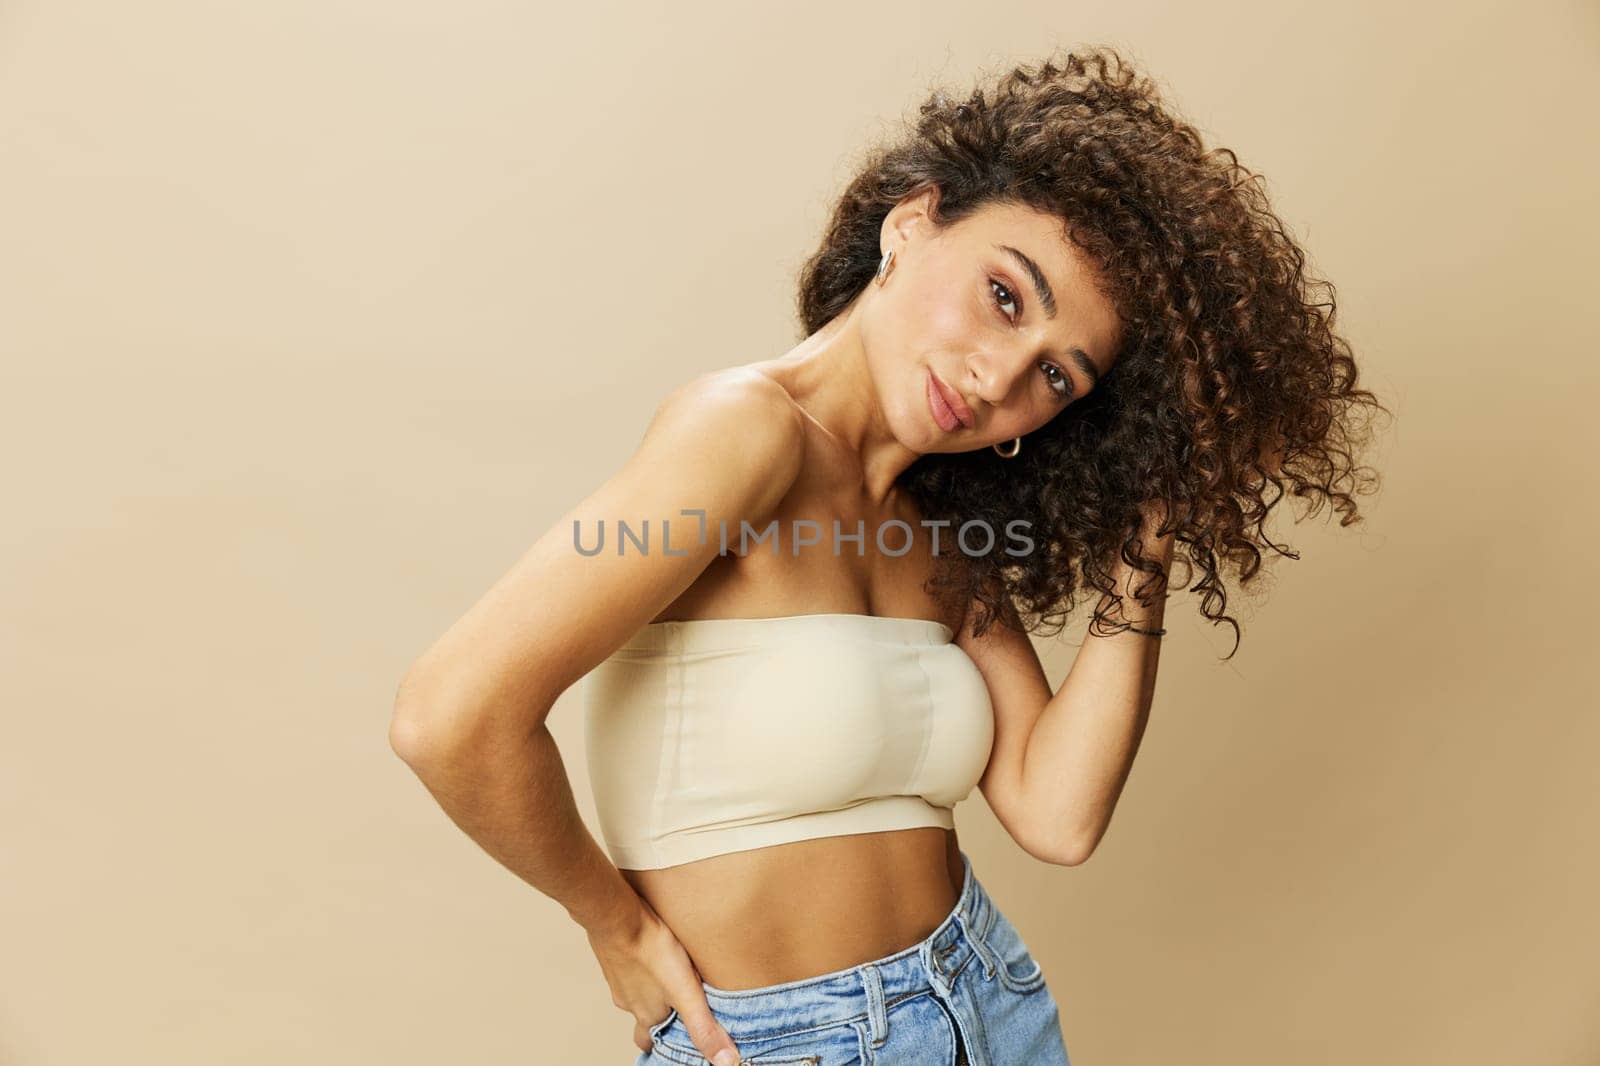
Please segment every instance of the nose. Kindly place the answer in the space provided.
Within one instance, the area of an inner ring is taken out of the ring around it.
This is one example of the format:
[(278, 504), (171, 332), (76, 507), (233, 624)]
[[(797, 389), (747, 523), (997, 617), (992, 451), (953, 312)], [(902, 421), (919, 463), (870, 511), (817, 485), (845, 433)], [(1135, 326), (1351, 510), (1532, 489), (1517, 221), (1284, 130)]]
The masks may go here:
[(966, 358), (966, 368), (969, 388), (975, 392), (977, 398), (991, 406), (1000, 405), (1008, 394), (1018, 369), (1008, 365), (1008, 360), (989, 352), (975, 351)]

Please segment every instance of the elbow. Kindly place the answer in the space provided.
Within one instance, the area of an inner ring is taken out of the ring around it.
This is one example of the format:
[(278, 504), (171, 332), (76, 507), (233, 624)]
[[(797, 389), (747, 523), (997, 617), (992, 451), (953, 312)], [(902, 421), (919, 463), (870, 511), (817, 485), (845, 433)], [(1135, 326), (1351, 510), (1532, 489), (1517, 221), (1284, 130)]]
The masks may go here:
[(1091, 850), (1076, 844), (1068, 842), (1036, 852), (1036, 857), (1043, 861), (1054, 865), (1071, 867), (1080, 865), (1088, 859)]
[(460, 716), (451, 715), (446, 704), (413, 673), (407, 673), (396, 695), (388, 729), (388, 738), (391, 749), (406, 764), (419, 771), (425, 766), (436, 764), (458, 748), (459, 727), (452, 727), (447, 723), (460, 721)]
[(1065, 866), (1080, 866), (1088, 860), (1094, 849), (1093, 845), (1077, 844), (1063, 852), (1058, 864)]
[(1071, 867), (1080, 865), (1086, 861), (1093, 852), (1096, 842), (1090, 837), (1049, 828), (1036, 833), (1026, 850), (1036, 859), (1054, 865)]
[(1107, 827), (1103, 824), (1092, 829), (1081, 832), (1069, 838), (1060, 850), (1061, 861), (1059, 865), (1077, 866), (1087, 862), (1096, 849)]
[(435, 749), (429, 732), (425, 727), (419, 713), (413, 708), (397, 705), (391, 717), (388, 732), (388, 738), (391, 749), (406, 764), (416, 767), (431, 756)]
[[(506, 695), (485, 695), (478, 684), (442, 682), (411, 671), (401, 683), (395, 699), (388, 732), (390, 748), (419, 774), (430, 768), (478, 761), (486, 751), (529, 740), (542, 726), (553, 700), (512, 698)], [(507, 708), (540, 707), (540, 713), (515, 714)]]

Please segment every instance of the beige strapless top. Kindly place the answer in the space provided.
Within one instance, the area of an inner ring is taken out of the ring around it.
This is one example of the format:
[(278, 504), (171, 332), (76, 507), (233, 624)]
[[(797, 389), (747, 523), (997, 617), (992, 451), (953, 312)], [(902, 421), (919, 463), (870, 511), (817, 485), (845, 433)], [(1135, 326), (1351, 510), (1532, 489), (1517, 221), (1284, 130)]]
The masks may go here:
[(952, 807), (970, 794), (987, 765), (993, 740), (992, 706), (983, 677), (944, 623), (923, 619), (836, 613), (741, 619), (720, 618), (650, 623), (586, 676), (584, 700), (587, 759), (605, 846), (617, 867), (633, 869), (663, 868), (715, 855), (812, 838), (925, 826), (954, 827)]

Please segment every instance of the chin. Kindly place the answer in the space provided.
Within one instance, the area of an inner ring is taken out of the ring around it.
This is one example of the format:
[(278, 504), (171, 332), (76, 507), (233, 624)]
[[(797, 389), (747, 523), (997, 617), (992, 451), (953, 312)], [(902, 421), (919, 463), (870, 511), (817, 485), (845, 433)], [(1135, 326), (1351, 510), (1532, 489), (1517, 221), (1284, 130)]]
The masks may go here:
[(921, 454), (940, 450), (944, 435), (926, 411), (926, 397), (918, 392), (916, 399), (922, 406), (903, 406), (900, 410), (889, 413), (889, 428), (895, 439), (908, 449)]

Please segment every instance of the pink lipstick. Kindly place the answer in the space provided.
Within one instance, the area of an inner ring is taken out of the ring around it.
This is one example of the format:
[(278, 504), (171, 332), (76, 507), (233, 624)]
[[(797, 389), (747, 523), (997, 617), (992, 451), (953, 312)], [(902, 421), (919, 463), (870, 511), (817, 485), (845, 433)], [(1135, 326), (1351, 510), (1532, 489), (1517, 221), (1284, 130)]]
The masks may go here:
[(946, 432), (950, 432), (971, 426), (971, 415), (964, 402), (938, 379), (937, 375), (930, 369), (927, 376), (927, 391), (930, 410), (937, 424)]

